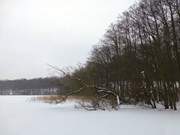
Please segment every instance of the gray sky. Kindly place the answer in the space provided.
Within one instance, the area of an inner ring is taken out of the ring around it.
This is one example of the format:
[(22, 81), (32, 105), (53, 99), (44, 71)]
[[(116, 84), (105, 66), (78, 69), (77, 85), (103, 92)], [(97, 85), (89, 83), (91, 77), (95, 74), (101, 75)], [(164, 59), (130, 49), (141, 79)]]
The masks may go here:
[(136, 1), (134, 0), (0, 0), (0, 79), (9, 79), (24, 78), (43, 77), (53, 75), (52, 71), (50, 69), (46, 64), (47, 63), (61, 67), (75, 66), (76, 64), (85, 62), (85, 61), (91, 50), (93, 45), (96, 44), (103, 35), (110, 23), (115, 21), (118, 15), (124, 11)]

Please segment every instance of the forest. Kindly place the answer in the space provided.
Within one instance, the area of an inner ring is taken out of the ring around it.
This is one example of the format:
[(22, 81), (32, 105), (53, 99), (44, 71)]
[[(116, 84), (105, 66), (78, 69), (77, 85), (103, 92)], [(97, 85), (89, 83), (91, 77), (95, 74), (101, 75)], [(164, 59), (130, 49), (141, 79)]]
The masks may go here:
[(58, 82), (58, 78), (54, 77), (50, 77), (52, 78), (44, 78), (26, 79), (12, 80), (8, 80), (0, 81), (0, 95), (50, 95), (57, 94), (60, 89), (62, 89), (61, 85)]
[(116, 108), (121, 104), (132, 104), (143, 103), (152, 107), (152, 108), (156, 108), (157, 104), (162, 104), (165, 109), (170, 109), (177, 110), (176, 104), (179, 100), (180, 69), (180, 0), (141, 0), (129, 8), (130, 9), (119, 16), (116, 21), (109, 26), (104, 35), (100, 40), (93, 48), (86, 64), (80, 66), (72, 72), (68, 72), (57, 69), (58, 71), (63, 73), (63, 75), (60, 79), (66, 90), (65, 99), (71, 95), (81, 95), (93, 97), (92, 103), (93, 107), (99, 107), (105, 102), (110, 104), (112, 108)]

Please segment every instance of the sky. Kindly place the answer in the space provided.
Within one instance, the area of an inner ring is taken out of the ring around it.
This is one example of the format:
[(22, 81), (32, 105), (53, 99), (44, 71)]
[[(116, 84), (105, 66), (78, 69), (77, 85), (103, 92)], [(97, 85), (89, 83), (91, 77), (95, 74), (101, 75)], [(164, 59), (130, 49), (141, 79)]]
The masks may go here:
[(56, 74), (47, 64), (50, 64), (62, 68), (71, 66), (75, 66), (80, 63), (84, 63), (89, 55), (92, 48), (102, 37), (109, 25), (117, 19), (118, 15), (129, 8), (136, 0), (0, 0), (0, 79), (14, 79), (27, 78), (27, 79), (39, 77), (52, 76)]

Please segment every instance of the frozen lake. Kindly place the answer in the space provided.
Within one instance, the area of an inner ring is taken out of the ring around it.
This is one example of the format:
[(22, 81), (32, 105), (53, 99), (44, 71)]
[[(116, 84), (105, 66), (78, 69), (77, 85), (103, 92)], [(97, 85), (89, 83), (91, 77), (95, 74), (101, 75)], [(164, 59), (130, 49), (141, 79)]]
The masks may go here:
[(30, 100), (33, 97), (25, 96), (0, 96), (0, 135), (180, 135), (180, 111), (164, 111), (147, 109), (133, 108), (129, 108), (121, 109), (118, 111), (97, 111), (89, 112), (87, 111), (74, 109), (74, 103), (67, 103), (59, 105), (52, 105), (39, 102), (34, 102)]

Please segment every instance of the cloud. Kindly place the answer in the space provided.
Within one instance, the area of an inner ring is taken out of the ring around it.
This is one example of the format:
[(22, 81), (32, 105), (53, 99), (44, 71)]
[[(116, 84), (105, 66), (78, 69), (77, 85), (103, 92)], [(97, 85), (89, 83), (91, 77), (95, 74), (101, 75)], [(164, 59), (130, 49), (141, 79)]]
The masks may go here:
[(120, 13), (129, 7), (136, 0), (127, 0), (125, 1), (115, 0), (49, 0), (0, 0), (0, 55), (1, 53), (0, 62), (0, 79), (29, 78), (49, 75), (45, 64), (46, 63), (57, 65), (61, 67), (71, 65), (73, 66), (80, 62), (85, 62), (86, 59), (92, 46), (97, 43), (102, 36), (109, 24), (115, 20), (119, 13)]

